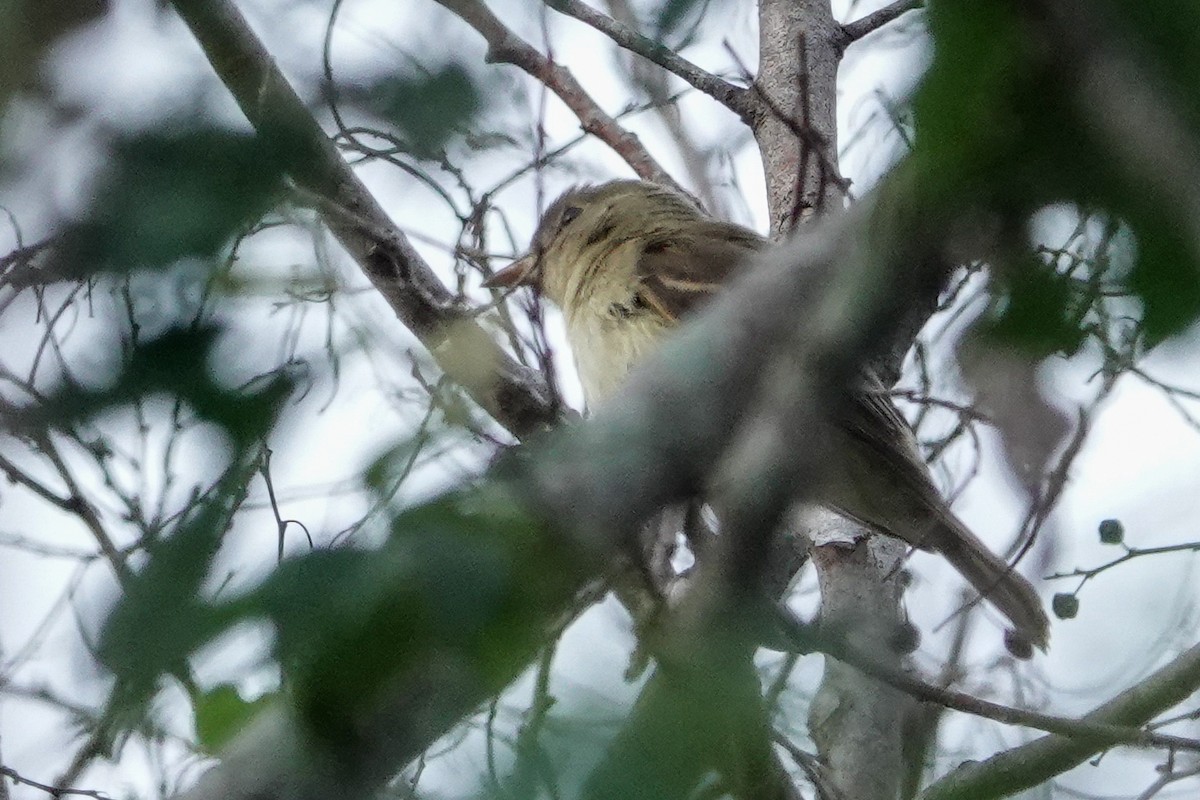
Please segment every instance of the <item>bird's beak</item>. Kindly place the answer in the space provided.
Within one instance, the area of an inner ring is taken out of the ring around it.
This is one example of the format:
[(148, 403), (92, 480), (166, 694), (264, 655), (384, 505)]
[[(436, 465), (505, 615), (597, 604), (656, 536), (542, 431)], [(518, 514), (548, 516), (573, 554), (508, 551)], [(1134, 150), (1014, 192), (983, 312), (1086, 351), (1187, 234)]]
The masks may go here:
[(489, 289), (506, 288), (512, 288), (520, 286), (535, 286), (538, 282), (537, 270), (538, 258), (536, 253), (529, 253), (503, 269), (495, 273), (483, 283), (484, 287)]

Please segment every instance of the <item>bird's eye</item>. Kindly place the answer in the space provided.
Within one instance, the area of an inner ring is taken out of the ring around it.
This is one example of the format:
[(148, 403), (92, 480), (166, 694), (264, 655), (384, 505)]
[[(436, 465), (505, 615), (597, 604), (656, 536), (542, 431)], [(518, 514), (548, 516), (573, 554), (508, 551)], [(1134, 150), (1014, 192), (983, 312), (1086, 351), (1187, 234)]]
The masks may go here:
[(581, 207), (569, 206), (563, 210), (560, 222), (560, 228), (564, 227), (570, 223), (579, 216), (582, 211)]

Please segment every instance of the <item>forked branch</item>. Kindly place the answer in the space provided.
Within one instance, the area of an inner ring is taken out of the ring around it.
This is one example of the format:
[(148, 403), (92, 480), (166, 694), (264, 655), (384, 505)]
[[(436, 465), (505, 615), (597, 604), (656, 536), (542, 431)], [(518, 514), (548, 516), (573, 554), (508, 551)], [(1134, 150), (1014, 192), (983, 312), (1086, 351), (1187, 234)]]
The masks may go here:
[(695, 65), (672, 50), (578, 0), (545, 0), (547, 6), (583, 22), (608, 37), (617, 45), (654, 63), (683, 80), (693, 87), (716, 100), (739, 116), (748, 125), (752, 125), (758, 106), (750, 89), (733, 84)]
[(684, 192), (682, 188), (651, 155), (636, 135), (624, 128), (595, 102), (569, 70), (541, 53), (510, 30), (479, 0), (436, 0), (443, 6), (457, 15), (483, 36), (488, 46), (486, 60), (490, 63), (505, 63), (518, 67), (547, 87), (577, 116), (583, 129), (610, 147), (642, 178)]

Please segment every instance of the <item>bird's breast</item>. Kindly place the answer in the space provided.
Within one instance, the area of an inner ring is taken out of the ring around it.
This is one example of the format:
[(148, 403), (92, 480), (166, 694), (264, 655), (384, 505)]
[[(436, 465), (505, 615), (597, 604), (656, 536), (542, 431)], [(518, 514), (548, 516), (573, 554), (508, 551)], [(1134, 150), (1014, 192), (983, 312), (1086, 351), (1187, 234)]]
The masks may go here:
[(657, 348), (667, 330), (667, 325), (658, 315), (630, 303), (610, 302), (582, 311), (567, 319), (567, 331), (589, 411), (595, 410), (622, 386), (631, 370)]

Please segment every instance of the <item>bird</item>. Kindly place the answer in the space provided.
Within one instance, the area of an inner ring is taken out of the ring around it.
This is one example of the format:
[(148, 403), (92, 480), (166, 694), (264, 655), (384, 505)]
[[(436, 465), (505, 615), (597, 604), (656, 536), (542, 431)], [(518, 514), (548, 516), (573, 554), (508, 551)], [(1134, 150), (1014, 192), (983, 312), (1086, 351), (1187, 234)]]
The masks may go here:
[[(540, 220), (527, 253), (483, 282), (488, 289), (531, 287), (560, 309), (589, 410), (612, 400), (633, 368), (660, 347), (671, 331), (698, 311), (754, 262), (752, 256), (770, 245), (766, 238), (747, 228), (709, 216), (688, 198), (669, 188), (641, 180), (620, 180), (571, 188), (549, 205)], [(1031, 644), (1043, 650), (1048, 646), (1049, 622), (1035, 588), (989, 548), (956, 516), (938, 490), (920, 456), (913, 431), (892, 402), (881, 380), (866, 366), (833, 416), (833, 456), (815, 499), (867, 528), (902, 540), (915, 548), (941, 554), (978, 592), (1004, 614), (1014, 627), (1009, 649), (1020, 654)]]

